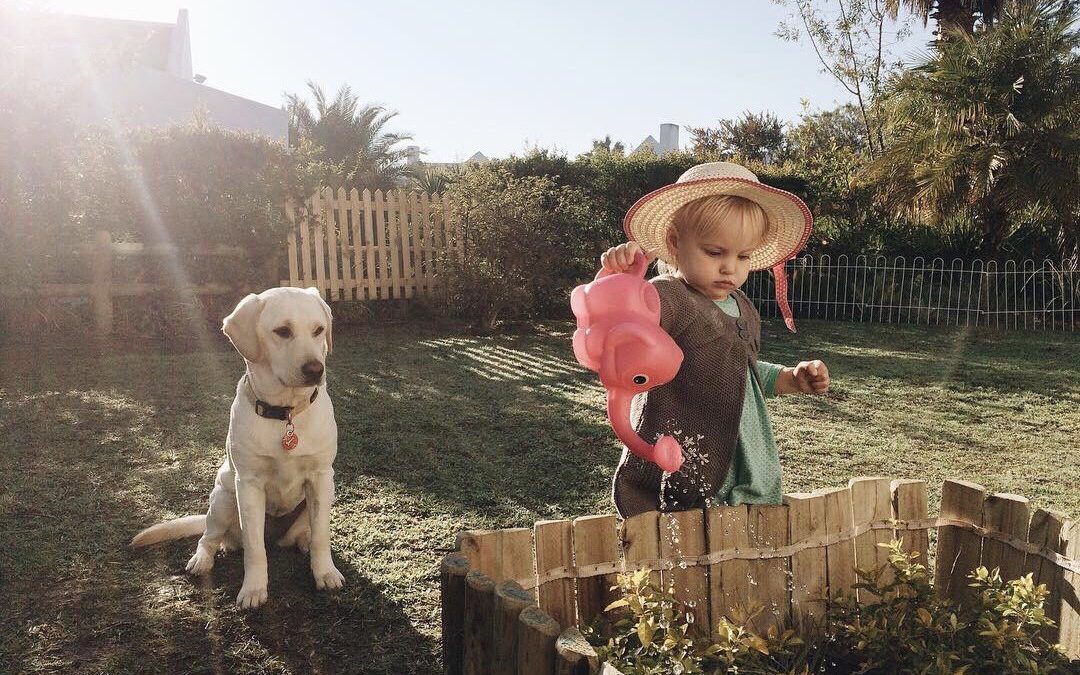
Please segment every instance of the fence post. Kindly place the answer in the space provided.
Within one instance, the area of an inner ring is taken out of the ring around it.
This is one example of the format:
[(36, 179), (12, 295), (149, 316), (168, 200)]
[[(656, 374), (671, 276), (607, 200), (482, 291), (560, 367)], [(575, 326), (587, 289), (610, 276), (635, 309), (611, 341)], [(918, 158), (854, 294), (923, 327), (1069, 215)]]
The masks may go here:
[[(968, 585), (968, 574), (981, 564), (982, 537), (959, 526), (945, 526), (939, 527), (937, 543), (935, 585), (940, 595), (959, 602), (969, 602), (975, 593)], [(986, 494), (985, 487), (971, 482), (958, 480), (945, 480), (942, 489), (940, 511), (940, 517), (983, 526), (983, 504)]]
[(506, 580), (496, 585), (494, 607), (491, 662), (493, 675), (518, 675), (518, 625), (521, 612), (526, 608), (535, 604), (533, 597), (514, 580)]
[(94, 316), (95, 333), (98, 338), (106, 338), (111, 335), (113, 327), (112, 287), (112, 278), (113, 256), (111, 235), (109, 231), (99, 229), (95, 234), (91, 263), (92, 277), (91, 299)]
[(518, 632), (517, 671), (520, 675), (553, 675), (556, 665), (556, 643), (560, 630), (560, 625), (535, 605), (524, 608), (519, 616)]
[(444, 557), (440, 567), (442, 626), (444, 671), (445, 675), (463, 675), (463, 641), (466, 591), (465, 578), (469, 571), (468, 559), (458, 553), (451, 553)]
[(570, 627), (559, 636), (555, 644), (557, 656), (555, 671), (556, 675), (586, 675), (597, 672), (600, 666), (596, 652), (586, 640), (577, 627)]
[(466, 574), (464, 632), (464, 655), (463, 662), (465, 675), (490, 675), (491, 667), (494, 603), (494, 582), (484, 574), (474, 570)]

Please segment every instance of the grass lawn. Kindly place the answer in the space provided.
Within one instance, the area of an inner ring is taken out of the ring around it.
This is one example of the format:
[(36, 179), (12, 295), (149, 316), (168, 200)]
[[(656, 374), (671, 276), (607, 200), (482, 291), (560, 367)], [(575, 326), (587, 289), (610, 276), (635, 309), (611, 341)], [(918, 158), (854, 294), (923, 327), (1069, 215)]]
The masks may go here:
[[(604, 419), (602, 389), (572, 360), (567, 323), (490, 337), (399, 326), (338, 328), (329, 379), (340, 431), (332, 550), (347, 586), (338, 594), (315, 593), (305, 557), (294, 550), (270, 550), (270, 602), (258, 612), (242, 613), (232, 607), (243, 573), (239, 553), (220, 559), (211, 577), (196, 581), (182, 574), (195, 540), (179, 541), (132, 553), (124, 545), (140, 528), (166, 518), (203, 511), (224, 446), (228, 407), (243, 362), (221, 339), (185, 353), (159, 353), (151, 347), (117, 347), (104, 351), (61, 345), (3, 348), (0, 376), (0, 621), (0, 672), (295, 672), (440, 673), (437, 563), (462, 528), (530, 525), (534, 520), (611, 511), (607, 492), (619, 449)], [(796, 336), (767, 323), (763, 359), (790, 364), (809, 356), (825, 359), (833, 373), (833, 392), (825, 398), (789, 397), (770, 403), (789, 491), (842, 484), (858, 474), (926, 478), (934, 510), (945, 477), (962, 477), (1080, 516), (1080, 334), (1010, 333), (803, 321)]]

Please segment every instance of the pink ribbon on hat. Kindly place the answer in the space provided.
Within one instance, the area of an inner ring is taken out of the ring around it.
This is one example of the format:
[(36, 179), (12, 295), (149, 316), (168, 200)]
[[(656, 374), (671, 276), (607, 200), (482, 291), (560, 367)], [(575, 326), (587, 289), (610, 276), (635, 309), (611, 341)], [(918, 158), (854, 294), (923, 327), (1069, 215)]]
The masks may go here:
[(788, 302), (787, 296), (788, 286), (785, 271), (785, 261), (773, 266), (771, 270), (774, 280), (775, 291), (774, 294), (784, 320), (785, 324), (789, 330), (794, 333), (796, 330), (791, 308)]

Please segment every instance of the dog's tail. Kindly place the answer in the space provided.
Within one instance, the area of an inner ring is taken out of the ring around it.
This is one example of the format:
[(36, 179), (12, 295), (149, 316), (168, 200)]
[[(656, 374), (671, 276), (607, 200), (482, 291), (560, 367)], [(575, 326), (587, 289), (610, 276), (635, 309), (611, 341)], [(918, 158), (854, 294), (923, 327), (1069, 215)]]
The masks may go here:
[(157, 524), (145, 529), (137, 534), (132, 540), (129, 545), (134, 548), (142, 547), (165, 541), (198, 535), (202, 534), (205, 530), (206, 524), (206, 514), (201, 515), (191, 515)]

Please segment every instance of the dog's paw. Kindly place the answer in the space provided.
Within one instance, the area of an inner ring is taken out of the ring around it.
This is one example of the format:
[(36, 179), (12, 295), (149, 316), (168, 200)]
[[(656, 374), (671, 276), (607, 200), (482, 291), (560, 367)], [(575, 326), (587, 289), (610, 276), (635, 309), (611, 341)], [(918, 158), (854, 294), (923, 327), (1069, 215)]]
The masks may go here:
[(214, 554), (206, 551), (200, 546), (189, 560), (186, 566), (186, 571), (193, 575), (200, 576), (209, 573), (213, 567), (214, 563)]
[(341, 588), (344, 583), (344, 577), (331, 562), (328, 569), (320, 570), (312, 569), (315, 582), (318, 590), (336, 590)]
[(244, 583), (236, 599), (236, 605), (242, 609), (255, 609), (265, 604), (268, 598), (268, 591), (266, 585), (250, 587)]

